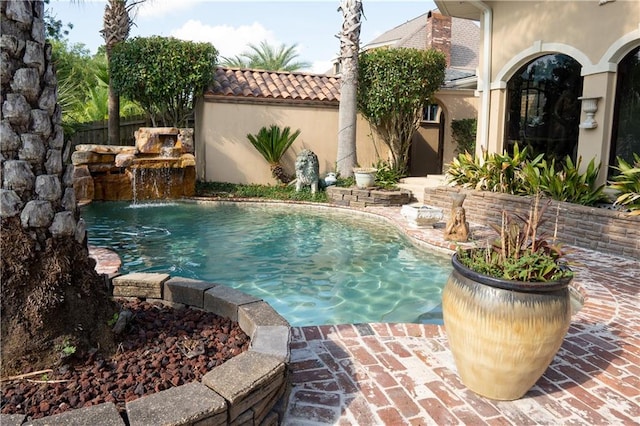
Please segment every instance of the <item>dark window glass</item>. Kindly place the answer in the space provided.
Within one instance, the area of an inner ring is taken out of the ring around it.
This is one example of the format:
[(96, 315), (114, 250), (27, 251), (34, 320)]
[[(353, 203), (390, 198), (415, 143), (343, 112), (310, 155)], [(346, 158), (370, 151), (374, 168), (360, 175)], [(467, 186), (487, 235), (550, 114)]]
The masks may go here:
[[(640, 46), (631, 51), (618, 65), (616, 95), (610, 161), (610, 165), (617, 166), (617, 157), (622, 157), (629, 165), (634, 163), (633, 153), (640, 154)], [(609, 173), (615, 173), (615, 169), (610, 169)]]
[(576, 161), (581, 103), (578, 99), (582, 92), (581, 65), (571, 57), (559, 53), (538, 58), (521, 68), (508, 82), (508, 103), (506, 129), (507, 150), (511, 152), (516, 141), (520, 147), (528, 146), (534, 156), (543, 153), (548, 161), (555, 158), (557, 164), (568, 155)]

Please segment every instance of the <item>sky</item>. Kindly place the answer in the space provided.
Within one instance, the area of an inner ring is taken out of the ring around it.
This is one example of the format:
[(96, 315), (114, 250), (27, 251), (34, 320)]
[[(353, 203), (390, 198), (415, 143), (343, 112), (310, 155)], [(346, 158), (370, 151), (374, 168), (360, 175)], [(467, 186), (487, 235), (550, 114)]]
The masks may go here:
[[(273, 46), (297, 44), (298, 60), (313, 64), (307, 71), (323, 73), (331, 68), (332, 59), (339, 53), (339, 41), (337, 37), (342, 23), (342, 14), (338, 10), (339, 0), (258, 1), (182, 0), (146, 0), (135, 13), (135, 26), (131, 29), (130, 37), (158, 35), (200, 42), (211, 42), (223, 57), (232, 57), (249, 50), (248, 44), (258, 45), (263, 40)], [(52, 0), (48, 6), (50, 14), (64, 23), (74, 24), (68, 37), (71, 43), (83, 43), (93, 54), (104, 41), (100, 35), (106, 0)], [(425, 0), (397, 1), (363, 0), (364, 17), (362, 24), (360, 40), (362, 46), (384, 32), (435, 8), (435, 3)]]

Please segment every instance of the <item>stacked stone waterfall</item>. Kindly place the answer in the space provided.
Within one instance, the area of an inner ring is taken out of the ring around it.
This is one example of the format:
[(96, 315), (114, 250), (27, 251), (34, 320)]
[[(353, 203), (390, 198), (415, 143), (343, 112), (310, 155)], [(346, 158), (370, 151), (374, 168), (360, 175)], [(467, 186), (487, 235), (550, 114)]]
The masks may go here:
[(78, 200), (87, 201), (95, 200), (118, 201), (131, 201), (191, 197), (195, 192), (195, 158), (193, 154), (193, 129), (168, 128), (141, 128), (135, 132), (135, 146), (77, 145), (72, 156), (72, 162), (74, 166), (73, 183)]
[[(51, 46), (45, 43), (44, 18), (44, 4), (40, 2), (17, 2), (3, 2), (7, 19), (2, 24), (0, 67), (0, 75), (2, 87), (2, 112), (0, 128), (0, 154), (2, 187), (0, 197), (1, 214), (2, 218), (19, 216), (23, 227), (29, 229), (47, 230), (54, 236), (75, 236), (80, 243), (85, 239), (85, 228), (82, 222), (78, 222), (76, 211), (76, 202), (70, 174), (65, 174), (62, 158), (64, 136), (61, 124), (61, 108), (56, 102), (56, 76), (51, 64)], [(40, 235), (42, 241), (47, 235)]]

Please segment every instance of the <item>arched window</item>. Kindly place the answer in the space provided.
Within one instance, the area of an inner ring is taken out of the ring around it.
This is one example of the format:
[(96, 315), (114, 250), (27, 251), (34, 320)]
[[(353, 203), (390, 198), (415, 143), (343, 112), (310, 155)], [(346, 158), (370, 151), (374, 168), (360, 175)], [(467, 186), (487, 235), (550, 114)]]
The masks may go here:
[[(618, 66), (616, 93), (612, 134), (610, 166), (617, 166), (617, 157), (620, 157), (630, 164), (634, 163), (633, 153), (640, 154), (640, 47), (637, 47), (624, 57)], [(610, 169), (609, 174), (615, 170)]]
[(511, 152), (515, 143), (521, 147), (528, 146), (534, 156), (543, 153), (548, 161), (555, 158), (557, 164), (568, 155), (575, 161), (577, 152), (580, 112), (580, 103), (578, 99), (582, 91), (581, 65), (571, 57), (561, 54), (541, 56), (521, 68), (508, 82), (508, 113), (505, 131), (508, 151)]

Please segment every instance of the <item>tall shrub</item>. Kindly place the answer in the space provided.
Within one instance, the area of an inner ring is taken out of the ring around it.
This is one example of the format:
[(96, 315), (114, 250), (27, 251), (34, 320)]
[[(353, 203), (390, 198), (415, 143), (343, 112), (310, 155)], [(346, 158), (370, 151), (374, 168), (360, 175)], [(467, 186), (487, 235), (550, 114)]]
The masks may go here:
[(465, 119), (454, 119), (451, 124), (452, 136), (453, 141), (456, 143), (456, 152), (460, 154), (467, 152), (473, 154), (475, 151), (475, 146), (477, 130), (477, 118), (467, 118)]
[(184, 127), (192, 113), (197, 98), (213, 80), (218, 51), (210, 43), (197, 43), (164, 37), (154, 36), (145, 38), (137, 37), (115, 46), (111, 56), (110, 72), (117, 91), (121, 94), (139, 103), (151, 119), (153, 125)]
[(436, 50), (400, 49), (376, 49), (361, 53), (359, 58), (357, 102), (358, 110), (376, 130), (391, 151), (393, 167), (401, 172), (406, 171), (411, 140), (419, 125), (423, 107), (443, 83), (446, 65), (445, 54)]

